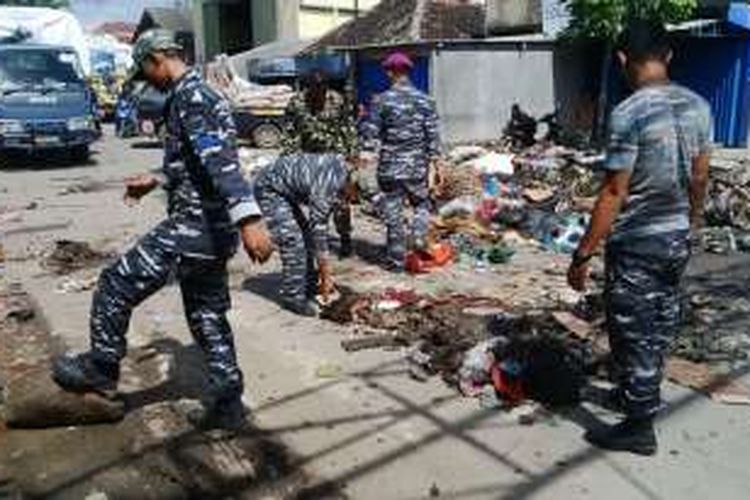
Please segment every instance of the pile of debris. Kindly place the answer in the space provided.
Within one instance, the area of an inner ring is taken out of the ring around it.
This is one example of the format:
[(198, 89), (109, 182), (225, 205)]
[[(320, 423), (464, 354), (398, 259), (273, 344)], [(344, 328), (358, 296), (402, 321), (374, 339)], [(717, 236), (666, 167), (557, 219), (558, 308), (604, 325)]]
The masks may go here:
[(448, 154), (449, 165), (445, 188), (438, 200), (438, 215), (433, 222), (433, 239), (450, 240), (456, 251), (457, 260), (473, 262), (478, 269), (508, 262), (514, 253), (519, 240), (531, 241), (552, 252), (569, 254), (574, 251), (586, 228), (598, 185), (597, 167), (603, 158), (600, 154), (558, 146), (552, 143), (536, 143), (521, 150), (513, 151), (507, 144), (492, 148), (479, 146), (458, 146)]
[(416, 294), (413, 290), (389, 288), (381, 293), (360, 294), (343, 287), (340, 298), (323, 310), (322, 318), (344, 324), (354, 324), (357, 334), (342, 341), (343, 348), (350, 352), (364, 349), (409, 347), (407, 356), (414, 379), (425, 380), (432, 376), (440, 376), (468, 396), (476, 396), (486, 384), (494, 385), (508, 403), (513, 404), (529, 398), (551, 405), (571, 404), (576, 401), (586, 374), (597, 367), (593, 337), (574, 333), (556, 316), (549, 312), (513, 313), (496, 299), (458, 295), (433, 296)]
[(738, 251), (750, 253), (750, 161), (742, 155), (733, 151), (722, 150), (715, 152), (711, 160), (710, 179), (705, 214), (707, 227), (702, 230), (701, 241), (703, 248), (710, 253), (726, 254)]
[(250, 82), (238, 76), (226, 55), (218, 55), (215, 60), (207, 65), (206, 74), (209, 85), (226, 97), (235, 109), (250, 109), (275, 110), (281, 113), (285, 110), (295, 93), (293, 88), (287, 85), (261, 85)]

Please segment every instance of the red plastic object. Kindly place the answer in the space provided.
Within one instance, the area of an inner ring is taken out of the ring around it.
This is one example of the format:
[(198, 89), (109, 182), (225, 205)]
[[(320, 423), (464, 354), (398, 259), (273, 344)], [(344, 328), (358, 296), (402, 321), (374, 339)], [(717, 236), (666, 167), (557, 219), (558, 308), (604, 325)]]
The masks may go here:
[(455, 256), (455, 251), (452, 245), (447, 242), (442, 242), (433, 245), (427, 252), (418, 252), (414, 251), (407, 253), (405, 269), (411, 274), (422, 274), (427, 273), (431, 270), (438, 267), (442, 267), (452, 262)]
[(500, 365), (496, 363), (491, 367), (491, 376), (494, 388), (501, 397), (511, 405), (517, 405), (526, 400), (526, 396), (521, 378), (515, 377), (511, 377), (501, 369)]

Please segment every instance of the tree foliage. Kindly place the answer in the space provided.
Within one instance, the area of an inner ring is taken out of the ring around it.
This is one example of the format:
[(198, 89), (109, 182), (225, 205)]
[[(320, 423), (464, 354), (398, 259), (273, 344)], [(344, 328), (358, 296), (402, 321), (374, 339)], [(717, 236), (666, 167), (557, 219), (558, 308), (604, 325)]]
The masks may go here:
[(654, 19), (664, 23), (674, 23), (684, 21), (691, 18), (697, 7), (697, 0), (566, 0), (572, 19), (568, 32), (570, 36), (578, 38), (597, 38), (609, 40), (616, 39), (627, 19)]
[(0, 6), (16, 6), (39, 7), (64, 8), (68, 8), (70, 4), (69, 0), (0, 0)]

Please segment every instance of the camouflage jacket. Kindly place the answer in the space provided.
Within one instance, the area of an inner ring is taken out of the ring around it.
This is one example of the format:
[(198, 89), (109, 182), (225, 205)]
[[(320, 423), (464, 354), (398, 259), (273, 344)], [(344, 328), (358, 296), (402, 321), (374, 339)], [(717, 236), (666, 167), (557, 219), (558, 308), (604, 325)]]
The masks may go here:
[(321, 113), (316, 115), (311, 112), (307, 104), (305, 92), (298, 93), (290, 102), (287, 111), (289, 118), (289, 124), (286, 128), (282, 146), (284, 153), (288, 154), (299, 153), (333, 153), (343, 155), (347, 157), (354, 156), (358, 149), (358, 139), (357, 130), (353, 119), (347, 108), (344, 98), (337, 92), (328, 89), (324, 107)]
[(166, 132), (163, 170), (166, 180), (164, 185), (168, 198), (168, 215), (176, 224), (178, 248), (183, 255), (199, 258), (226, 257), (235, 252), (238, 240), (236, 226), (246, 218), (261, 214), (249, 185), (242, 175), (236, 147), (236, 130), (228, 103), (206, 84), (196, 69), (191, 69), (173, 87), (166, 105)]
[(378, 175), (382, 178), (395, 179), (421, 179), (427, 176), (430, 161), (439, 157), (441, 153), (441, 144), (437, 112), (435, 105), (431, 98), (418, 90), (406, 79), (394, 84), (392, 88), (374, 99), (372, 108), (362, 128), (364, 150), (379, 155)]
[(308, 206), (308, 219), (307, 230), (311, 233), (317, 254), (324, 255), (328, 252), (329, 220), (335, 209), (341, 201), (341, 195), (346, 185), (348, 171), (345, 161), (340, 155), (326, 154), (294, 154), (281, 156), (275, 163), (264, 168), (256, 180), (256, 190), (269, 189), (281, 195), (294, 204)]

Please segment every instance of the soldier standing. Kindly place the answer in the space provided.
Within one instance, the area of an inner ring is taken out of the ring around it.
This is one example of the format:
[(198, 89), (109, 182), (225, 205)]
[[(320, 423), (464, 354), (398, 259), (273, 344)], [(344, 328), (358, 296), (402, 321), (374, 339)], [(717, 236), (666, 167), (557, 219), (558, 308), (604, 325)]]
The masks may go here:
[[(326, 74), (321, 71), (316, 71), (307, 76), (305, 89), (291, 100), (287, 110), (289, 122), (283, 141), (283, 154), (305, 153), (316, 154), (338, 154), (352, 160), (358, 153), (358, 133), (352, 116), (347, 108), (345, 100), (340, 93), (330, 88)], [(339, 203), (333, 213), (334, 223), (340, 238), (340, 254), (342, 258), (352, 256), (352, 237), (351, 208), (348, 203)]]
[[(271, 245), (251, 189), (241, 174), (235, 145), (236, 133), (228, 103), (206, 85), (198, 71), (187, 67), (181, 57), (181, 47), (175, 43), (173, 34), (164, 30), (151, 30), (140, 36), (134, 49), (135, 70), (156, 87), (169, 93), (166, 110), (167, 132), (163, 170), (168, 201), (168, 216), (113, 265), (102, 272), (93, 300), (90, 322), (90, 350), (82, 354), (57, 358), (53, 365), (53, 377), (63, 389), (80, 392), (116, 390), (120, 362), (126, 354), (126, 334), (133, 309), (164, 286), (174, 273), (178, 277), (189, 327), (207, 361), (212, 391), (203, 411), (188, 416), (198, 428), (239, 428), (245, 420), (242, 402), (243, 378), (237, 362), (232, 333), (226, 315), (230, 305), (226, 264), (236, 250), (239, 232), (246, 251), (254, 262), (264, 262), (270, 257)], [(143, 175), (127, 180), (126, 198), (136, 202), (157, 187), (161, 181), (154, 176)]]
[(363, 127), (363, 151), (379, 156), (378, 181), (384, 197), (383, 207), (387, 233), (387, 263), (390, 270), (403, 273), (407, 248), (407, 233), (404, 221), (404, 203), (408, 199), (415, 211), (412, 234), (413, 247), (419, 250), (425, 248), (430, 216), (429, 183), (430, 166), (439, 160), (441, 149), (436, 108), (432, 100), (414, 87), (408, 76), (413, 67), (411, 59), (405, 53), (397, 52), (384, 59), (383, 66), (392, 84), (391, 89), (375, 98), (369, 117)]
[(583, 291), (588, 273), (588, 262), (602, 240), (607, 237), (605, 299), (608, 331), (618, 386), (611, 394), (611, 400), (627, 417), (620, 423), (602, 432), (590, 432), (586, 439), (603, 449), (653, 455), (658, 449), (652, 421), (661, 407), (660, 389), (666, 352), (679, 330), (681, 313), (680, 283), (690, 255), (689, 241), (690, 229), (702, 219), (711, 145), (711, 112), (707, 101), (692, 92), (669, 81), (668, 66), (672, 56), (665, 27), (646, 21), (636, 21), (625, 31), (619, 56), (635, 93), (616, 108), (612, 115), (605, 180), (594, 211), (590, 227), (574, 256), (568, 276), (572, 288)]
[[(284, 307), (297, 314), (305, 316), (317, 316), (317, 306), (313, 300), (318, 292), (327, 300), (334, 287), (328, 257), (328, 220), (340, 204), (347, 204), (352, 191), (349, 173), (343, 157), (329, 154), (295, 154), (280, 157), (275, 163), (265, 168), (256, 179), (256, 196), (280, 254), (282, 265), (281, 299)], [(307, 207), (308, 217), (303, 211)]]

